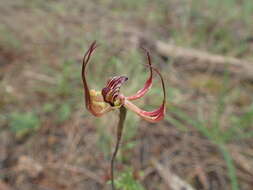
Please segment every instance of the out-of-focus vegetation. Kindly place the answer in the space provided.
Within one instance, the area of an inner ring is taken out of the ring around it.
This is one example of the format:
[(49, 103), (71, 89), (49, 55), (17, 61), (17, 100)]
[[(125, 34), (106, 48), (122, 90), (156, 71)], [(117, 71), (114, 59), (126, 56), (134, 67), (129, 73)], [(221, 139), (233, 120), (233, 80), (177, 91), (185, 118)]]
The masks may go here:
[[(187, 47), (246, 60), (253, 61), (253, 0), (167, 0), (152, 1), (148, 0), (96, 0), (92, 1), (84, 0), (51, 0), (0, 0), (0, 189), (18, 189), (22, 190), (51, 189), (57, 190), (72, 189), (110, 189), (108, 172), (111, 155), (115, 142), (115, 129), (118, 113), (111, 113), (101, 118), (94, 118), (85, 110), (81, 80), (81, 67), (82, 57), (91, 42), (95, 39), (100, 44), (93, 57), (88, 69), (88, 78), (90, 86), (96, 89), (101, 89), (109, 77), (116, 75), (127, 75), (129, 80), (121, 89), (127, 96), (141, 88), (148, 74), (145, 64), (144, 52), (136, 46), (136, 42), (126, 34), (129, 30), (138, 32), (153, 39), (160, 40), (183, 47)], [(166, 82), (168, 108), (165, 120), (157, 124), (150, 124), (140, 120), (137, 116), (128, 112), (123, 140), (117, 162), (117, 175), (116, 184), (119, 189), (162, 189), (169, 189), (168, 185), (159, 172), (151, 162), (152, 158), (158, 160), (165, 166), (169, 168), (186, 183), (191, 185), (196, 189), (241, 189), (250, 190), (253, 186), (253, 141), (253, 88), (252, 83), (240, 81), (237, 76), (231, 77), (227, 72), (217, 75), (210, 70), (192, 72), (182, 71), (174, 65), (181, 61), (170, 58), (165, 60), (151, 50), (153, 63), (162, 73)], [(141, 107), (147, 110), (155, 109), (161, 102), (161, 88), (157, 80), (152, 89), (144, 99), (135, 102)], [(27, 168), (23, 161), (24, 156), (31, 158)]]
[(135, 179), (133, 177), (133, 172), (131, 171), (124, 171), (119, 177), (117, 181), (116, 182), (116, 187), (123, 190), (144, 190), (144, 187), (143, 189), (142, 185), (135, 181)]
[(10, 117), (10, 121), (9, 124), (12, 132), (14, 132), (18, 138), (20, 138), (39, 128), (39, 120), (37, 116), (33, 113), (32, 112), (24, 113), (17, 113), (13, 112), (15, 113), (11, 113)]

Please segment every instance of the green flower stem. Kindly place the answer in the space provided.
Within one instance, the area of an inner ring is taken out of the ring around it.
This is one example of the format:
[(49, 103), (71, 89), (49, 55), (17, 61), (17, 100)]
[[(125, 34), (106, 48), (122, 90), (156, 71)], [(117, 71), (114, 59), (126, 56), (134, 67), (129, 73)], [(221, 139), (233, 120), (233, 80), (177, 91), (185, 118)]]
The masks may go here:
[(123, 106), (120, 107), (119, 120), (117, 128), (117, 139), (115, 149), (112, 156), (111, 163), (111, 180), (112, 190), (115, 190), (114, 179), (114, 162), (116, 158), (120, 143), (122, 135), (124, 125), (125, 117), (126, 119), (127, 109)]

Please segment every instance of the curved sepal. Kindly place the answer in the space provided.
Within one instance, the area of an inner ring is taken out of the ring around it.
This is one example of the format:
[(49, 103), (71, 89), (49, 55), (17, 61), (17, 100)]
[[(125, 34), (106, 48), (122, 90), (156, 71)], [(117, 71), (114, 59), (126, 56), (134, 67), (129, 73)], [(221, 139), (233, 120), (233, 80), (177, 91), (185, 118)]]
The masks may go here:
[(143, 88), (136, 92), (137, 93), (131, 96), (126, 97), (127, 100), (135, 100), (140, 98), (144, 96), (148, 91), (151, 87), (152, 86), (153, 74), (151, 62), (151, 58), (149, 53), (148, 51), (144, 49), (146, 53), (148, 64), (149, 69), (150, 71), (150, 75), (148, 79), (145, 83)]
[(89, 62), (90, 58), (92, 54), (96, 48), (96, 42), (94, 41), (90, 46), (86, 53), (85, 54), (83, 59), (82, 70), (82, 78), (83, 82), (84, 90), (85, 101), (86, 107), (93, 115), (98, 117), (103, 115), (103, 114), (112, 110), (112, 108), (107, 104), (103, 101), (102, 93), (94, 90), (90, 90), (86, 79), (86, 69)]
[(157, 122), (163, 119), (165, 114), (166, 108), (166, 94), (164, 81), (162, 76), (159, 71), (155, 68), (151, 67), (159, 76), (162, 84), (163, 94), (163, 100), (162, 104), (158, 109), (151, 111), (146, 111), (141, 109), (127, 99), (125, 99), (124, 106), (132, 111), (136, 113), (142, 118), (150, 122)]

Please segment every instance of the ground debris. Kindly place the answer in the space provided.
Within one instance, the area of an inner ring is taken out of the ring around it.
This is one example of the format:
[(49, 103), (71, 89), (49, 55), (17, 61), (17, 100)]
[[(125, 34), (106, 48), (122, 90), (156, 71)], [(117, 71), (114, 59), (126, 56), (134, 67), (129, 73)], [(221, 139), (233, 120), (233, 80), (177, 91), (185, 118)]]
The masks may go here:
[(0, 180), (0, 190), (12, 190), (12, 188), (6, 183)]
[(35, 160), (28, 156), (23, 155), (19, 157), (18, 162), (16, 169), (19, 172), (25, 172), (27, 173), (29, 177), (35, 178), (37, 177), (41, 174), (43, 170), (43, 166), (39, 163), (35, 161)]
[(152, 162), (158, 173), (167, 185), (171, 190), (194, 190), (194, 188), (189, 184), (185, 181), (183, 180), (169, 169), (169, 168), (164, 166), (157, 161), (158, 160), (153, 159)]

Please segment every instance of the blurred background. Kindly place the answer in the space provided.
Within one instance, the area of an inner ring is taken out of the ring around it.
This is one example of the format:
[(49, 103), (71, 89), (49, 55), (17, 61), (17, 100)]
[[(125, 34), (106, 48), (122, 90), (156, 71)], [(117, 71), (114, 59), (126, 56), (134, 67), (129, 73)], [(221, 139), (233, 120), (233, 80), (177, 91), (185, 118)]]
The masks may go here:
[[(253, 190), (253, 184), (253, 64), (253, 0), (120, 0), (116, 1), (110, 0), (0, 0), (0, 190), (109, 190), (109, 165), (116, 138), (117, 111), (108, 114), (101, 118), (95, 118), (85, 109), (81, 79), (81, 69), (82, 57), (93, 40), (97, 40), (99, 47), (92, 58), (88, 71), (89, 85), (98, 90), (104, 86), (109, 77), (117, 75), (125, 75), (130, 78), (121, 88), (124, 94), (130, 95), (142, 87), (149, 71), (144, 67), (146, 59), (141, 47), (147, 48), (151, 53), (153, 65), (162, 72), (166, 84), (167, 96), (167, 112), (164, 121), (156, 124), (147, 123), (132, 113), (128, 112), (121, 148), (117, 158), (116, 177), (116, 186), (123, 190), (180, 190), (184, 189), (209, 190)], [(157, 75), (152, 89), (144, 98), (134, 103), (147, 111), (158, 107), (162, 100), (162, 91)]]

